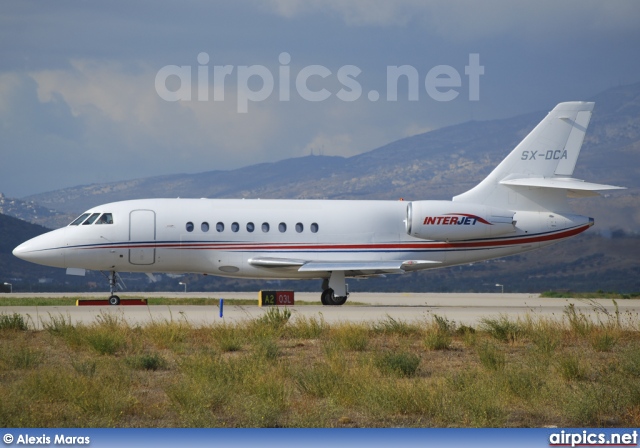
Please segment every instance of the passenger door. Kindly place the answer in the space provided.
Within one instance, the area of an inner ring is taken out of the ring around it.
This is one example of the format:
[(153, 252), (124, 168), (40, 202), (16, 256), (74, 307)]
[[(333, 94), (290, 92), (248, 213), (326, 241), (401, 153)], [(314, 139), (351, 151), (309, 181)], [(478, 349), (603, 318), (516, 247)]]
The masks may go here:
[(130, 213), (130, 220), (129, 239), (131, 243), (129, 251), (129, 262), (134, 265), (151, 265), (155, 263), (156, 229), (156, 222), (155, 212), (151, 210), (135, 210)]

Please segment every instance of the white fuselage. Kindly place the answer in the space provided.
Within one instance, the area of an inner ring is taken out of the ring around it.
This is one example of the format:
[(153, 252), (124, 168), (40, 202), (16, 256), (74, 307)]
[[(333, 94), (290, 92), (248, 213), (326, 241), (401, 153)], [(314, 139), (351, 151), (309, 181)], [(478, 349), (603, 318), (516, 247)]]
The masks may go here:
[(197, 273), (246, 278), (327, 278), (331, 272), (298, 270), (298, 265), (275, 267), (262, 265), (251, 260), (300, 260), (304, 262), (378, 262), (400, 260), (429, 261), (405, 267), (404, 271), (448, 266), (510, 255), (534, 249), (580, 233), (592, 225), (592, 220), (582, 216), (544, 212), (514, 211), (514, 232), (500, 237), (468, 239), (459, 241), (436, 241), (413, 237), (407, 234), (407, 201), (178, 199), (149, 199), (110, 203), (88, 210), (88, 214), (111, 214), (112, 222), (71, 225), (45, 234), (28, 241), (15, 249), (14, 254), (30, 261), (55, 267), (125, 272)]

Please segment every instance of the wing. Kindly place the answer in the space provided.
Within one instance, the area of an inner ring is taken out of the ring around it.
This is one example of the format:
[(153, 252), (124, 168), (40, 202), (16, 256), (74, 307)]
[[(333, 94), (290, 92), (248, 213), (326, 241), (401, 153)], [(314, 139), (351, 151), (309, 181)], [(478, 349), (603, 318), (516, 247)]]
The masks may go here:
[(296, 259), (276, 258), (266, 257), (264, 258), (253, 258), (249, 260), (250, 265), (278, 269), (294, 269), (300, 272), (316, 272), (320, 273), (324, 272), (329, 273), (335, 271), (344, 271), (346, 276), (372, 276), (384, 274), (404, 273), (410, 271), (422, 269), (434, 264), (439, 264), (440, 261), (411, 260), (375, 261), (312, 261)]

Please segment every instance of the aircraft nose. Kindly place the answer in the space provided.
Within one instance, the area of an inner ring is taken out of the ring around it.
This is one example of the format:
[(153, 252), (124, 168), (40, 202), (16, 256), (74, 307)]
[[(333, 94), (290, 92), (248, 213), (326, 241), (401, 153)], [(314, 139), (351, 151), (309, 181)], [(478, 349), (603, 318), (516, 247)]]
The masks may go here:
[(31, 239), (17, 246), (12, 252), (14, 256), (26, 261), (38, 264), (55, 267), (65, 267), (64, 246), (64, 229), (60, 229), (55, 231), (49, 232)]
[(13, 249), (12, 254), (17, 257), (23, 259), (24, 259), (25, 254), (29, 252), (29, 246), (28, 242), (25, 242)]

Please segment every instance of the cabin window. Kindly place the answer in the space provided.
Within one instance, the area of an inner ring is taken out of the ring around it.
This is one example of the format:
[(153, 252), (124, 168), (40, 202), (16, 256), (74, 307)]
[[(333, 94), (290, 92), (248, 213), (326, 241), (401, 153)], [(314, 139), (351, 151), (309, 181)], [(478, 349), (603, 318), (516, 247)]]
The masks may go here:
[(100, 217), (96, 222), (95, 224), (113, 224), (113, 218), (111, 213), (103, 213)]
[(225, 223), (219, 222), (216, 224), (216, 228), (217, 232), (223, 232), (225, 227), (224, 224)]
[(206, 232), (205, 233), (209, 231), (209, 226), (208, 222), (204, 222), (201, 224), (201, 228), (202, 232)]
[(310, 226), (310, 231), (313, 233), (317, 233), (319, 229), (319, 227), (317, 223), (312, 223)]
[(76, 226), (82, 223), (90, 214), (88, 213), (84, 213), (73, 221), (73, 222), (68, 225), (72, 226)]
[(278, 227), (279, 231), (282, 233), (286, 232), (287, 228), (287, 227), (286, 223), (282, 222), (281, 222)]
[(231, 230), (234, 232), (238, 232), (239, 230), (239, 224), (237, 222), (233, 222), (231, 226)]
[(297, 223), (295, 227), (296, 231), (296, 232), (300, 233), (303, 232), (304, 228), (303, 224), (301, 223)]
[(89, 225), (93, 224), (100, 215), (100, 213), (94, 213), (82, 224), (85, 225)]
[(250, 222), (246, 224), (246, 230), (251, 233), (252, 232), (256, 229), (255, 228), (254, 223)]
[(186, 228), (187, 232), (192, 232), (194, 230), (194, 226), (193, 222), (187, 222), (186, 224)]
[(261, 228), (264, 233), (265, 233), (269, 232), (270, 228), (270, 227), (269, 223), (265, 222), (263, 222)]

